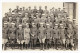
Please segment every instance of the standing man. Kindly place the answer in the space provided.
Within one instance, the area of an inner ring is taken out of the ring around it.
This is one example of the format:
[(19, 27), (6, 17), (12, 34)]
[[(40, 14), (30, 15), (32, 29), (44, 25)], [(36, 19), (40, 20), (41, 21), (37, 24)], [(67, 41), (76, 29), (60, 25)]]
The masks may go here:
[(33, 12), (32, 12), (34, 17), (36, 17), (36, 13), (38, 13), (38, 9), (37, 11), (36, 6), (34, 6)]
[(65, 33), (65, 29), (63, 24), (60, 24), (60, 28), (59, 32), (60, 38), (62, 42), (63, 49), (65, 49), (65, 40), (66, 42)]
[(37, 40), (37, 28), (35, 24), (36, 23), (32, 23), (31, 34), (31, 45), (32, 49), (35, 49), (35, 47)]
[(12, 49), (13, 49), (15, 42), (16, 36), (16, 32), (15, 23), (12, 23), (12, 25), (10, 29), (9, 30), (9, 40), (11, 44)]
[(25, 46), (23, 46), (27, 49), (29, 47), (30, 37), (30, 30), (29, 25), (30, 24), (26, 23), (26, 27), (24, 29), (24, 38)]
[(12, 16), (12, 9), (10, 7), (8, 14), (7, 12), (9, 18), (10, 17)]
[(38, 37), (40, 44), (40, 49), (42, 50), (43, 49), (44, 51), (44, 45), (46, 37), (45, 33), (45, 29), (43, 25), (43, 23), (40, 23), (39, 33), (37, 34), (39, 34)]
[(6, 21), (3, 25), (2, 34), (2, 49), (5, 50), (6, 48), (6, 44), (8, 41), (8, 33), (9, 33), (8, 29), (9, 31), (8, 27), (8, 23)]
[(70, 23), (69, 26), (67, 30), (68, 33), (67, 38), (67, 47), (72, 50), (73, 50), (74, 43), (73, 42), (73, 34), (74, 34), (72, 25)]
[(47, 6), (45, 6), (45, 10), (44, 11), (45, 17), (48, 17), (49, 15), (49, 11), (47, 10)]
[(38, 12), (40, 19), (42, 17), (43, 11), (41, 6), (39, 6), (39, 8)]
[(59, 49), (56, 47), (58, 46), (57, 42), (58, 44), (59, 35), (59, 31), (58, 24), (55, 24), (55, 26), (53, 31), (54, 35), (53, 33), (54, 43), (55, 49)]
[(32, 13), (31, 7), (29, 5), (28, 14), (29, 19), (30, 18)]
[(52, 38), (51, 33), (50, 24), (46, 24), (47, 26), (46, 31), (45, 29), (46, 37), (46, 41), (45, 39), (46, 44), (46, 48), (48, 48), (48, 50), (51, 46), (51, 40)]
[(17, 41), (19, 44), (20, 49), (22, 49), (23, 46), (22, 45), (24, 41), (24, 36), (23, 32), (24, 34), (23, 30), (22, 25), (19, 25), (19, 29), (17, 31)]

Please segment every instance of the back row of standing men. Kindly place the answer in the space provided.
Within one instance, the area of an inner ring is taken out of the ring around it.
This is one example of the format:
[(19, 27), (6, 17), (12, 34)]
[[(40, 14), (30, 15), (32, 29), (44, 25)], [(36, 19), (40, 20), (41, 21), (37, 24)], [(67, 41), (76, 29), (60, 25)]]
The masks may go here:
[(25, 9), (25, 7), (21, 8), (20, 9), (18, 5), (17, 8), (13, 10), (12, 10), (10, 7), (9, 12), (5, 13), (5, 17), (3, 17), (3, 24), (2, 22), (3, 26), (3, 44), (4, 44), (9, 41), (12, 43), (14, 43), (14, 40), (17, 39), (17, 41), (19, 44), (23, 44), (25, 41), (26, 47), (27, 47), (29, 43), (31, 43), (31, 47), (34, 48), (34, 46), (36, 43), (37, 39), (39, 39), (40, 45), (43, 50), (44, 48), (44, 43), (46, 43), (46, 45), (47, 49), (49, 45), (50, 47), (51, 42), (53, 41), (57, 49), (57, 41), (60, 39), (61, 40), (64, 47), (65, 47), (66, 43), (68, 48), (69, 42), (72, 46), (74, 45), (73, 40), (73, 36), (76, 36), (77, 39), (77, 31), (75, 23), (75, 19), (73, 19), (73, 22), (71, 22), (68, 14), (67, 13), (66, 11), (65, 13), (65, 9), (64, 7), (62, 11), (60, 8), (56, 9), (55, 10), (53, 6), (52, 10), (51, 8), (49, 12), (47, 9), (47, 6), (45, 6), (45, 10), (42, 9), (40, 5), (39, 10), (36, 9), (36, 6), (34, 6), (34, 10), (33, 8), (32, 10), (30, 6), (29, 9)]

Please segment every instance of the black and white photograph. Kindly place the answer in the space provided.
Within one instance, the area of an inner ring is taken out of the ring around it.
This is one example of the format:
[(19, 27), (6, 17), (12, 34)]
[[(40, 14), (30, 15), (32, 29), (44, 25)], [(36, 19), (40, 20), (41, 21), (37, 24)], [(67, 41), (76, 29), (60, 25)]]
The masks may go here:
[(78, 3), (76, 2), (3, 2), (2, 5), (2, 49), (3, 51), (7, 51), (12, 50), (12, 51), (19, 50), (23, 51), (24, 50), (29, 51), (27, 50), (32, 51), (32, 50), (36, 51), (45, 51), (49, 50), (54, 51), (54, 50), (59, 51), (59, 50), (64, 51), (68, 51), (66, 50), (73, 51), (77, 51), (78, 49)]

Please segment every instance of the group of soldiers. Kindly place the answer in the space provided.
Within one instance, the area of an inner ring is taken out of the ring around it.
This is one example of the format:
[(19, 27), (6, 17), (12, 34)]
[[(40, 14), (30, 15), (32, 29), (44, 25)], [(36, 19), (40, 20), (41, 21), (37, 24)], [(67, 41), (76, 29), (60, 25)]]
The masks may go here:
[(77, 29), (75, 22), (75, 19), (73, 19), (73, 22), (71, 22), (69, 16), (67, 12), (65, 12), (65, 8), (61, 9), (60, 8), (56, 9), (54, 9), (54, 7), (49, 10), (47, 10), (47, 6), (43, 7), (46, 9), (43, 10), (41, 6), (39, 6), (39, 10), (38, 11), (35, 5), (34, 8), (35, 9), (31, 9), (30, 5), (27, 9), (25, 7), (19, 8), (19, 6), (17, 6), (16, 9), (12, 10), (10, 7), (9, 12), (5, 13), (5, 15), (2, 20), (3, 20), (2, 23), (3, 27), (2, 25), (3, 29), (2, 27), (2, 41), (3, 39), (2, 48), (5, 49), (6, 47), (6, 43), (10, 43), (12, 46), (16, 45), (17, 42), (20, 49), (24, 48), (28, 49), (27, 48), (31, 47), (31, 49), (35, 49), (37, 42), (38, 40), (40, 45), (40, 47), (38, 48), (45, 50), (43, 49), (48, 49), (52, 47), (53, 45), (53, 48), (57, 49), (58, 48), (57, 45), (58, 47), (58, 42), (60, 42), (60, 46), (61, 44), (63, 48), (68, 48), (72, 49), (74, 46), (74, 42), (73, 40), (74, 38), (77, 39), (77, 34), (78, 36)]

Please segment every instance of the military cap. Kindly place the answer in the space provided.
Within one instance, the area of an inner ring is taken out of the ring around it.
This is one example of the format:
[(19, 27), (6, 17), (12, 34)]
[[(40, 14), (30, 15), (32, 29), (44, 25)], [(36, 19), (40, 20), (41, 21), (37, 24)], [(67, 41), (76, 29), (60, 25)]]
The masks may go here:
[(8, 24), (9, 23), (4, 23), (4, 25)]
[(24, 13), (27, 14), (29, 13)]
[(45, 23), (40, 23), (42, 25)]
[(58, 24), (55, 24), (55, 26), (58, 26)]
[(21, 23), (19, 26), (20, 27), (22, 27)]
[(10, 23), (13, 25), (15, 25), (15, 23)]
[(9, 17), (10, 20), (12, 17)]
[(68, 16), (67, 19), (70, 19)]
[(19, 13), (20, 16), (22, 13)]
[(13, 15), (16, 13), (12, 12)]
[(44, 15), (46, 14), (41, 14)]
[(60, 24), (60, 26), (63, 26), (63, 24)]
[(33, 26), (35, 23), (32, 23)]
[(46, 25), (48, 26), (51, 25), (47, 23)]

